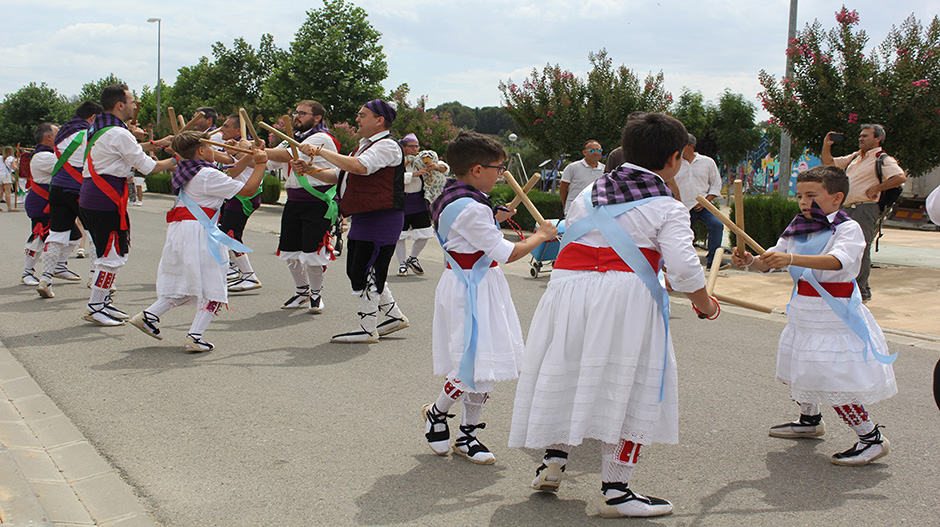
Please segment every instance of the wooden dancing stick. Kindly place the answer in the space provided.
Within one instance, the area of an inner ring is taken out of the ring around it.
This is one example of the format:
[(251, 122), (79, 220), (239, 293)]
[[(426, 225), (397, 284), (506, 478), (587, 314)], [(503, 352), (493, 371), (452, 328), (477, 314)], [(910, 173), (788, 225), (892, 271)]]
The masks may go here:
[(171, 129), (174, 135), (178, 134), (179, 130), (179, 126), (176, 113), (173, 107), (168, 107), (167, 109), (170, 119), (170, 123)]
[(736, 234), (738, 237), (743, 238), (746, 243), (756, 251), (758, 255), (762, 255), (766, 251), (742, 229), (737, 226), (732, 220), (722, 213), (710, 202), (704, 196), (700, 195), (696, 197), (697, 201)]
[(200, 142), (214, 146), (221, 147), (235, 152), (247, 154), (252, 154), (254, 151), (250, 150), (223, 143), (212, 141), (208, 139), (202, 138)]
[[(734, 180), (735, 204), (735, 224), (743, 231), (745, 230), (744, 217), (743, 182), (739, 179)], [(744, 240), (741, 236), (737, 236), (737, 248), (739, 254), (743, 255), (746, 249)]]
[(773, 308), (754, 303), (748, 301), (735, 298), (724, 295), (715, 292), (712, 296), (719, 301), (762, 312), (767, 313), (773, 313)]
[(246, 122), (245, 118), (242, 116), (241, 111), (243, 109), (240, 109), (239, 113), (240, 139), (247, 139), (247, 135)]
[(510, 172), (507, 170), (503, 172), (503, 177), (514, 191), (519, 199), (520, 199), (537, 223), (545, 222), (544, 218), (523, 190)]
[(293, 147), (299, 148), (301, 145), (296, 140), (282, 132), (262, 121), (263, 122), (259, 122), (259, 126), (273, 133), (281, 138), (286, 141)]
[[(194, 116), (190, 121), (186, 123), (180, 128), (180, 132), (188, 130), (194, 126), (196, 121), (204, 117), (204, 113), (201, 111), (195, 113)], [(182, 122), (182, 116), (179, 116), (179, 117)]]
[(185, 126), (186, 123), (184, 117), (181, 115), (177, 115), (178, 124), (180, 128), (180, 131), (182, 131), (182, 127)]
[[(284, 120), (285, 125), (286, 135), (292, 137), (294, 136), (292, 128), (291, 118), (288, 114), (281, 118)], [(291, 144), (291, 148), (292, 156), (295, 160), (299, 158), (297, 145)]]
[[(528, 194), (531, 189), (536, 185), (541, 178), (541, 174), (535, 173), (530, 178), (522, 189), (525, 194)], [(507, 209), (514, 210), (520, 204), (522, 200), (519, 196), (516, 196), (511, 202), (506, 205)]]
[(264, 146), (264, 143), (256, 132), (252, 122), (244, 108), (239, 108), (239, 114), (242, 120), (245, 124), (249, 133), (257, 146), (262, 147)]
[(711, 296), (713, 296), (714, 290), (718, 276), (718, 272), (721, 266), (722, 259), (725, 251), (723, 247), (719, 247), (716, 251), (712, 263), (707, 280), (706, 287), (706, 292)]

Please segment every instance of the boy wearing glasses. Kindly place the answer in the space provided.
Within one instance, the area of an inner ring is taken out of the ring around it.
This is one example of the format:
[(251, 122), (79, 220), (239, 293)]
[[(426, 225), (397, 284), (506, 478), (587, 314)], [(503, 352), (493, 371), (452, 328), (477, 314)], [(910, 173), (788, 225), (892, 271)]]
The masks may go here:
[(602, 176), (605, 168), (604, 164), (599, 162), (603, 154), (603, 150), (599, 142), (595, 140), (590, 140), (585, 143), (582, 151), (583, 159), (568, 165), (563, 171), (559, 188), (559, 195), (564, 204), (564, 210), (566, 214), (572, 201), (587, 187)]
[(443, 387), (436, 401), (422, 407), (427, 442), (437, 455), (446, 455), (451, 449), (447, 418), (454, 415), (447, 413), (456, 401), (463, 399), (463, 409), (459, 436), (453, 446), (453, 452), (476, 464), (493, 464), (495, 459), (493, 455), (475, 436), (476, 429), (486, 426), (480, 420), (482, 409), (494, 382), (517, 378), (524, 347), (521, 329), (506, 280), (497, 263), (509, 263), (522, 258), (538, 245), (557, 236), (557, 230), (549, 221), (540, 224), (537, 232), (525, 240), (514, 243), (504, 238), (498, 224), (514, 214), (504, 208), (495, 211), (487, 195), (505, 170), (506, 152), (499, 142), (474, 132), (462, 132), (449, 144), (446, 157), (457, 179), (448, 181), (441, 194), (431, 206), (431, 215), (436, 233), (445, 251), (447, 266), (436, 289), (433, 325), (433, 362), (435, 374), (446, 376)]

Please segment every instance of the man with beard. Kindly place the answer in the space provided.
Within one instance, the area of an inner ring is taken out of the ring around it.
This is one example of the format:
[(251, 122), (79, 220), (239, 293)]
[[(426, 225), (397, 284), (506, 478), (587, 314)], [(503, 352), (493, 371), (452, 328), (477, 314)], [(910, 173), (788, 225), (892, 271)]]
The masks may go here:
[[(320, 157), (315, 159), (301, 153), (298, 158), (306, 164), (306, 172), (298, 175), (291, 166), (285, 186), (287, 191), (287, 200), (282, 214), (278, 254), (281, 259), (286, 261), (296, 287), (295, 294), (282, 305), (281, 309), (297, 309), (307, 306), (310, 313), (321, 313), (325, 306), (321, 294), (323, 275), (329, 262), (335, 259), (330, 242), (331, 228), (337, 217), (337, 207), (334, 200), (337, 178), (334, 165)], [(339, 142), (329, 133), (325, 118), (325, 107), (316, 101), (304, 100), (296, 104), (292, 124), (295, 139), (303, 145), (309, 145), (315, 150), (322, 150), (339, 153)], [(273, 149), (267, 149), (268, 169), (284, 168), (294, 158), (286, 142)]]

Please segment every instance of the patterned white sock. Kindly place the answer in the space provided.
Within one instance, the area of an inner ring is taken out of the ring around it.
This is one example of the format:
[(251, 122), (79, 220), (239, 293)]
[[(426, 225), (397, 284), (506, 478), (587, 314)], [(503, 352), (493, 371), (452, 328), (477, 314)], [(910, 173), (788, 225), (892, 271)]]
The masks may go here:
[(45, 243), (45, 248), (42, 254), (42, 280), (50, 281), (57, 265), (61, 258), (60, 254), (64, 253), (65, 245), (54, 242)]
[(475, 393), (471, 392), (466, 394), (463, 400), (463, 410), (461, 418), (461, 424), (465, 426), (479, 424), (484, 404), (488, 398), (488, 393)]
[(465, 393), (457, 388), (457, 383), (453, 382), (451, 376), (448, 376), (443, 387), (442, 391), (436, 401), (435, 404), (441, 412), (447, 413), (457, 400), (459, 400)]
[(387, 283), (379, 298), (378, 306), (379, 310), (384, 316), (399, 319), (405, 317), (395, 301)]
[(110, 294), (110, 289), (116, 277), (116, 273), (117, 269), (109, 266), (101, 265), (97, 265), (92, 278), (89, 305), (103, 304), (107, 299)]
[(202, 336), (209, 325), (220, 309), (224, 304), (212, 301), (201, 301), (190, 329), (189, 333), (193, 335)]
[(159, 317), (160, 317), (171, 309), (183, 305), (196, 297), (189, 296), (178, 298), (168, 297), (159, 298), (149, 307), (145, 310), (147, 311)]
[(870, 434), (875, 429), (875, 425), (870, 419), (868, 413), (859, 401), (854, 401), (853, 404), (833, 407), (836, 412), (856, 433), (859, 437)]
[(323, 265), (305, 265), (306, 274), (311, 292), (318, 291), (322, 289), (324, 278), (323, 279), (324, 271)]
[(601, 454), (602, 452), (602, 482), (614, 482), (629, 483), (634, 469), (637, 463), (640, 448), (640, 444), (621, 439), (617, 445), (606, 443), (602, 443)]
[(247, 253), (233, 253), (236, 255), (234, 259), (235, 265), (239, 271), (243, 276), (247, 276), (253, 274), (254, 272), (248, 257)]
[(411, 257), (417, 258), (422, 251), (425, 247), (428, 242), (429, 238), (423, 238), (414, 240), (410, 254)]

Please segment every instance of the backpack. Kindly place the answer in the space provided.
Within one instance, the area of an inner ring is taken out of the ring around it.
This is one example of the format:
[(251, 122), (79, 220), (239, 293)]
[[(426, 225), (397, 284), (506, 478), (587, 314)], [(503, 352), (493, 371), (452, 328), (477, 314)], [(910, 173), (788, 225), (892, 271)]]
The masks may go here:
[[(882, 214), (896, 203), (902, 193), (903, 185), (885, 190), (880, 193), (880, 197), (878, 202), (880, 211)], [(884, 159), (889, 155), (882, 150), (877, 154), (875, 166), (876, 174), (879, 183), (883, 183), (883, 169)], [(849, 160), (850, 164), (858, 155), (858, 153)]]

